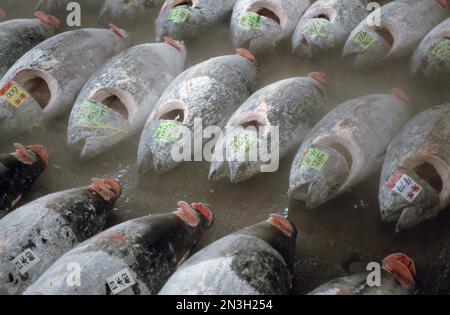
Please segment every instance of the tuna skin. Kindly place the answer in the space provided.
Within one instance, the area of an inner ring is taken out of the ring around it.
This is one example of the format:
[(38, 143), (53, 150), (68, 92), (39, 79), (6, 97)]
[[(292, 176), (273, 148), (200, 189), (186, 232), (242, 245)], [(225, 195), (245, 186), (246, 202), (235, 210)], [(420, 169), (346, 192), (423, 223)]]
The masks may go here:
[[(381, 216), (384, 221), (398, 221), (396, 228), (397, 232), (406, 229), (412, 228), (422, 222), (438, 215), (440, 211), (448, 207), (450, 203), (450, 127), (448, 123), (450, 116), (450, 103), (435, 106), (421, 113), (411, 120), (394, 139), (388, 148), (381, 176), (379, 196)], [(387, 185), (397, 171), (407, 175), (420, 185), (423, 189), (413, 202), (409, 202), (399, 194), (392, 190)]]
[[(259, 173), (262, 165), (266, 164), (258, 154), (258, 161), (249, 161), (241, 162), (228, 160), (224, 162), (226, 154), (225, 148), (227, 148), (226, 139), (247, 134), (251, 137), (261, 141), (265, 139), (268, 143), (278, 140), (272, 139), (269, 128), (273, 126), (279, 127), (279, 154), (280, 158), (284, 157), (290, 150), (301, 143), (306, 135), (323, 116), (328, 108), (325, 103), (326, 87), (319, 82), (309, 77), (298, 77), (284, 80), (269, 85), (256, 92), (245, 101), (227, 123), (227, 135), (222, 134), (217, 142), (209, 176), (213, 180), (219, 180), (228, 176), (233, 183), (245, 180)], [(256, 122), (263, 134), (259, 134), (256, 130), (242, 129), (247, 125)]]
[[(187, 2), (182, 0), (167, 0), (163, 5), (157, 21), (156, 34), (156, 40), (161, 41), (165, 35), (178, 40), (186, 40), (195, 37), (200, 31), (205, 30), (210, 26), (218, 23), (228, 18), (232, 14), (233, 7), (237, 0), (192, 0), (192, 5), (187, 4)], [(174, 8), (177, 9), (184, 9), (189, 11), (187, 18), (183, 21), (172, 21), (169, 19)]]
[[(448, 17), (448, 7), (441, 4), (442, 0), (419, 1), (415, 0), (398, 0), (389, 3), (374, 11), (353, 30), (344, 47), (343, 56), (349, 60), (354, 68), (365, 68), (378, 65), (388, 60), (392, 60), (411, 55), (425, 35)], [(372, 38), (373, 42), (366, 48), (370, 41), (365, 42), (362, 46), (354, 41), (355, 37), (360, 31), (365, 31), (369, 34), (367, 38)], [(369, 26), (367, 21), (371, 21), (375, 16), (381, 16), (381, 27)]]
[(55, 34), (56, 30), (53, 26), (44, 23), (38, 19), (12, 19), (4, 22), (0, 24), (0, 77), (3, 77), (10, 67), (24, 54), (38, 44)]
[(410, 295), (414, 294), (414, 288), (410, 289), (403, 286), (389, 273), (383, 270), (381, 272), (381, 287), (376, 286), (370, 287), (367, 283), (367, 274), (363, 273), (337, 279), (334, 280), (317, 288), (307, 295)]
[[(293, 32), (300, 18), (312, 2), (309, 0), (239, 0), (234, 7), (231, 22), (232, 41), (235, 48), (240, 47), (246, 48), (255, 53), (260, 53), (269, 50), (277, 45), (283, 40), (289, 37)], [(241, 26), (241, 19), (243, 14), (248, 12), (257, 13), (261, 18), (261, 26), (256, 28), (247, 28)]]
[(124, 38), (122, 38), (110, 30), (102, 29), (81, 29), (56, 35), (39, 44), (19, 59), (6, 74), (0, 83), (1, 88), (12, 80), (26, 89), (31, 96), (17, 109), (4, 99), (0, 99), (0, 133), (11, 136), (19, 132), (29, 131), (34, 127), (42, 125), (48, 121), (66, 113), (70, 110), (80, 90), (93, 73), (107, 60), (129, 46), (131, 41), (127, 33), (121, 31)]
[(14, 153), (0, 155), (0, 218), (1, 218), (13, 209), (20, 200), (30, 189), (33, 184), (45, 169), (47, 164), (41, 156), (33, 152), (31, 148), (27, 148), (27, 151), (33, 158), (32, 164), (28, 164), (20, 161)]
[[(131, 220), (111, 228), (81, 244), (63, 256), (44, 273), (24, 294), (29, 295), (108, 295), (112, 293), (107, 283), (106, 279), (126, 268), (130, 270), (136, 284), (120, 293), (122, 295), (152, 295), (157, 294), (166, 281), (187, 256), (200, 237), (208, 229), (208, 224), (203, 216), (196, 227), (188, 226), (174, 213), (153, 215)], [(70, 276), (67, 266), (72, 263), (78, 263), (81, 267), (81, 286), (69, 286), (66, 281)]]
[(297, 234), (294, 226), (290, 236), (266, 221), (252, 226), (225, 237), (211, 244), (194, 255), (183, 264), (166, 283), (159, 293), (161, 295), (287, 295), (290, 289), (296, 238)]
[[(353, 29), (364, 19), (368, 16), (369, 12), (366, 8), (370, 0), (319, 0), (311, 5), (301, 18), (295, 30), (292, 40), (293, 53), (303, 58), (313, 58), (326, 53), (342, 49), (348, 37)], [(316, 24), (323, 26), (326, 31), (325, 37), (312, 31)]]
[(446, 82), (450, 77), (450, 58), (449, 54), (441, 56), (433, 52), (433, 48), (441, 45), (444, 47), (450, 47), (450, 17), (432, 30), (423, 40), (417, 49), (411, 60), (411, 71), (413, 75), (419, 74), (426, 78), (429, 81), (437, 81)]
[[(188, 128), (193, 133), (194, 119), (202, 119), (203, 129), (209, 126), (224, 127), (228, 119), (238, 107), (251, 93), (256, 77), (256, 65), (244, 57), (237, 55), (231, 55), (213, 58), (188, 69), (176, 78), (169, 86), (164, 93), (147, 121), (140, 140), (138, 155), (138, 163), (141, 173), (146, 173), (152, 169), (157, 173), (163, 173), (172, 169), (183, 162), (175, 162), (171, 153), (173, 145), (179, 145), (182, 138), (176, 144), (153, 137), (161, 121), (174, 120), (181, 126)], [(174, 112), (177, 114), (177, 110), (182, 112), (181, 116), (177, 118), (169, 116)]]
[[(179, 50), (165, 43), (153, 44), (145, 44), (133, 47), (114, 57), (106, 63), (94, 74), (81, 91), (72, 110), (68, 128), (68, 146), (79, 154), (82, 159), (93, 158), (114, 145), (121, 142), (143, 129), (147, 118), (161, 95), (173, 79), (183, 71), (186, 55), (186, 50), (183, 44), (178, 42)], [(79, 117), (78, 112), (84, 103), (94, 100), (105, 105), (99, 105), (108, 112), (107, 119), (98, 125)], [(112, 103), (107, 100), (115, 96), (117, 101)]]
[(163, 4), (164, 0), (131, 0), (127, 1), (123, 0), (105, 0), (103, 6), (100, 11), (99, 20), (105, 22), (117, 22), (131, 22), (141, 20), (147, 17), (152, 13), (157, 11), (160, 7)]
[[(308, 135), (296, 155), (291, 169), (289, 189), (290, 198), (306, 201), (308, 208), (314, 208), (334, 198), (360, 182), (375, 172), (381, 167), (386, 149), (391, 141), (404, 125), (410, 117), (410, 107), (395, 96), (390, 95), (376, 94), (353, 99), (340, 105), (324, 117)], [(300, 163), (308, 149), (317, 149), (329, 155), (320, 171)]]
[[(107, 217), (111, 211), (118, 197), (114, 197), (108, 201), (103, 198), (89, 187), (73, 189), (48, 195), (15, 210), (0, 220), (0, 279), (0, 294), (21, 294), (30, 285), (63, 254), (81, 242), (96, 234), (104, 228)], [(41, 260), (22, 276), (13, 264), (12, 260), (22, 253), (29, 248)]]

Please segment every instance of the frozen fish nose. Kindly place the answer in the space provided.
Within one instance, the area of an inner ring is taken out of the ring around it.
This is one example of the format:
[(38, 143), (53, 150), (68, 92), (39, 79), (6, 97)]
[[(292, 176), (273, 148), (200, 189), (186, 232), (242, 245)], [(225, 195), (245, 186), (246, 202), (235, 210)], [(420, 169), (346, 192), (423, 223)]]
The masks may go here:
[(383, 269), (393, 275), (405, 288), (409, 289), (413, 288), (415, 284), (416, 272), (414, 261), (403, 253), (397, 253), (390, 255), (383, 259)]
[(202, 217), (206, 220), (208, 226), (210, 226), (213, 224), (214, 218), (213, 212), (207, 204), (201, 203), (194, 203), (190, 206), (194, 209), (200, 213)]
[(271, 214), (267, 222), (274, 226), (287, 235), (287, 236), (292, 237), (292, 236), (297, 234), (297, 232), (295, 226), (286, 218), (280, 215), (276, 214)]
[(108, 201), (114, 198), (119, 198), (121, 195), (121, 189), (119, 183), (113, 179), (92, 179), (92, 183), (89, 187), (98, 194), (105, 200)]
[[(334, 195), (345, 182), (350, 174), (352, 159), (351, 153), (343, 146), (336, 144), (334, 149), (332, 146), (318, 145), (309, 148), (300, 161), (295, 161), (291, 173), (291, 178), (289, 192), (290, 197), (299, 200), (306, 201), (307, 208), (311, 209), (315, 208), (331, 199)], [(309, 158), (313, 156), (321, 156), (322, 159), (314, 161)]]

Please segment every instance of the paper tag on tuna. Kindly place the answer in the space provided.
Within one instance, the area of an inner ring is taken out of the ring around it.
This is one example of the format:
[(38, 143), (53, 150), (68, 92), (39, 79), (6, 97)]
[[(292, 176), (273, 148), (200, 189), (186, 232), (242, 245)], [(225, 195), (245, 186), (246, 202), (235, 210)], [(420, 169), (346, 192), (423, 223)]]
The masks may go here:
[(431, 46), (429, 50), (431, 54), (435, 55), (437, 57), (442, 60), (446, 60), (450, 58), (450, 43), (447, 41), (441, 41), (437, 43), (436, 43), (432, 46)]
[(244, 157), (257, 150), (258, 146), (258, 140), (256, 136), (252, 136), (248, 134), (244, 133), (244, 134), (240, 133), (238, 134), (234, 134), (231, 140), (228, 144), (227, 146), (229, 150), (233, 153), (233, 157), (240, 154), (245, 156)]
[(376, 40), (369, 32), (365, 31), (361, 30), (363, 31), (359, 31), (352, 39), (354, 43), (358, 44), (361, 48), (365, 50), (371, 46)]
[(23, 275), (30, 269), (40, 261), (40, 260), (34, 253), (31, 249), (27, 249), (22, 253), (12, 260), (12, 262), (20, 273)]
[(329, 153), (320, 150), (315, 148), (309, 148), (303, 155), (300, 161), (301, 166), (302, 165), (318, 171), (321, 171), (324, 166), (329, 158), (330, 157)]
[(403, 174), (397, 181), (394, 186), (392, 190), (398, 193), (404, 197), (408, 202), (413, 202), (422, 191), (423, 189), (422, 187), (406, 174)]
[(113, 295), (115, 295), (131, 287), (136, 283), (129, 269), (126, 268), (106, 279), (109, 287)]
[(178, 123), (178, 122), (170, 120), (161, 120), (160, 123), (153, 136), (156, 140), (157, 139), (170, 142), (176, 142), (181, 138), (183, 126)]
[(83, 103), (78, 109), (76, 113), (76, 118), (85, 120), (90, 123), (94, 125), (97, 125), (103, 122), (106, 118), (108, 114), (108, 112), (104, 105), (101, 104), (93, 101), (90, 101)]
[(179, 7), (172, 10), (169, 15), (168, 20), (177, 23), (181, 23), (185, 22), (190, 13), (190, 10), (182, 7)]
[(246, 12), (240, 16), (239, 22), (239, 26), (242, 28), (249, 29), (258, 29), (261, 27), (262, 23), (262, 18), (259, 14), (251, 12)]
[(324, 19), (318, 18), (312, 20), (312, 23), (310, 29), (308, 30), (308, 34), (320, 36), (318, 37), (327, 37), (329, 33), (330, 29), (330, 25), (328, 21)]
[(10, 103), (13, 107), (18, 108), (29, 98), (29, 96), (28, 92), (24, 89), (17, 83), (13, 81), (9, 81), (0, 91), (0, 96)]

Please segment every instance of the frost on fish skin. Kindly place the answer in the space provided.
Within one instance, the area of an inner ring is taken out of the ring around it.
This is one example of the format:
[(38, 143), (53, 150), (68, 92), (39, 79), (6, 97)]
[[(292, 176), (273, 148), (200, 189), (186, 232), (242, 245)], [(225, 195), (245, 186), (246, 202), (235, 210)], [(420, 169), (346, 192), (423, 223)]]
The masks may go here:
[[(24, 294), (29, 295), (41, 294), (50, 295), (83, 295), (87, 294), (102, 295), (108, 295), (112, 292), (106, 282), (107, 278), (125, 269), (129, 269), (136, 284), (120, 293), (122, 295), (152, 295), (157, 294), (163, 285), (194, 246), (208, 227), (204, 219), (197, 227), (188, 226), (173, 213), (157, 215), (152, 215), (128, 221), (111, 228), (86, 241), (64, 255), (51, 266)], [(81, 287), (69, 286), (65, 280), (69, 277), (71, 271), (66, 269), (69, 263), (78, 263), (83, 271), (80, 281)]]
[[(308, 208), (314, 208), (339, 195), (371, 175), (381, 167), (386, 149), (393, 138), (404, 125), (411, 115), (409, 106), (399, 99), (391, 95), (376, 94), (366, 96), (348, 101), (338, 106), (324, 117), (308, 135), (296, 155), (293, 162), (290, 175), (289, 194), (291, 198), (305, 201)], [(322, 155), (321, 163), (310, 165), (303, 160), (314, 150)]]
[[(270, 0), (266, 1), (252, 0), (238, 0), (233, 10), (233, 14), (231, 20), (231, 29), (233, 45), (236, 48), (241, 47), (246, 48), (255, 53), (260, 53), (269, 50), (277, 45), (282, 41), (290, 37), (294, 30), (300, 18), (311, 3), (311, 0)], [(244, 26), (242, 20), (246, 14), (253, 14), (259, 18), (258, 24), (252, 27)]]
[(16, 205), (23, 195), (25, 195), (46, 167), (46, 163), (29, 149), (26, 151), (35, 158), (32, 164), (30, 165), (23, 163), (16, 158), (13, 154), (4, 154), (0, 155), (0, 218), (1, 218), (17, 206)]
[(263, 222), (250, 227), (225, 237), (204, 248), (187, 260), (166, 283), (159, 293), (161, 295), (284, 295), (289, 293), (296, 235), (288, 236), (266, 222)]
[(28, 131), (37, 126), (66, 113), (70, 110), (80, 90), (97, 68), (114, 55), (128, 47), (132, 43), (128, 33), (123, 31), (123, 39), (108, 29), (80, 29), (59, 34), (48, 39), (36, 46), (19, 59), (5, 75), (0, 83), (2, 87), (12, 80), (19, 84), (25, 89), (30, 89), (29, 96), (18, 109), (12, 106), (4, 99), (0, 100), (0, 133), (7, 135), (14, 135), (18, 132)]
[(431, 82), (446, 82), (450, 77), (450, 53), (449, 55), (450, 47), (450, 17), (434, 28), (423, 40), (417, 49), (411, 60), (411, 71), (412, 75), (421, 75)]
[[(271, 84), (261, 89), (248, 98), (232, 116), (226, 126), (227, 135), (222, 134), (217, 141), (209, 175), (210, 179), (218, 180), (228, 176), (233, 183), (245, 180), (259, 173), (262, 165), (267, 163), (261, 161), (260, 151), (257, 152), (257, 161), (225, 161), (226, 150), (230, 150), (225, 142), (227, 138), (239, 137), (248, 134), (254, 135), (255, 139), (260, 143), (265, 139), (269, 143), (278, 139), (272, 139), (270, 132), (270, 127), (279, 127), (279, 138), (278, 146), (279, 152), (267, 152), (275, 154), (279, 153), (279, 157), (283, 158), (289, 150), (298, 145), (326, 111), (326, 87), (310, 77), (299, 77), (284, 80)], [(261, 133), (257, 134), (257, 130), (251, 131), (243, 129), (245, 124), (257, 122)], [(231, 128), (236, 130), (230, 134)]]
[[(85, 85), (77, 99), (71, 113), (68, 130), (68, 146), (83, 159), (93, 158), (113, 146), (141, 130), (145, 123), (147, 118), (161, 95), (173, 79), (183, 71), (186, 55), (186, 49), (182, 43), (177, 43), (181, 51), (165, 43), (143, 44), (131, 48), (111, 59), (98, 70)], [(94, 101), (107, 113), (103, 121), (99, 122), (90, 122), (78, 114), (85, 104)]]
[[(146, 173), (152, 169), (159, 174), (172, 169), (183, 162), (173, 160), (172, 152), (173, 146), (178, 146), (183, 139), (173, 142), (158, 139), (154, 136), (162, 120), (178, 121), (177, 124), (185, 127), (193, 133), (195, 119), (202, 119), (203, 129), (212, 126), (224, 127), (228, 119), (237, 108), (251, 94), (256, 76), (256, 65), (244, 57), (234, 55), (213, 58), (188, 69), (176, 78), (164, 92), (147, 121), (139, 143), (138, 164), (141, 172)], [(181, 112), (179, 117), (166, 117), (175, 110)]]
[[(353, 30), (344, 47), (343, 53), (343, 57), (349, 60), (354, 68), (366, 68), (378, 65), (385, 61), (399, 58), (411, 55), (425, 35), (440, 23), (448, 17), (448, 7), (444, 7), (437, 1), (398, 0), (389, 3), (374, 11)], [(375, 17), (380, 17), (381, 21), (381, 27), (377, 26), (369, 26), (368, 21), (372, 21)]]
[[(156, 32), (156, 40), (161, 41), (165, 35), (177, 40), (186, 40), (195, 37), (200, 31), (205, 30), (210, 26), (216, 24), (230, 16), (236, 0), (192, 0), (192, 5), (189, 5), (179, 0), (167, 0), (163, 5), (157, 21)], [(183, 18), (176, 18), (172, 15), (174, 10), (184, 10), (183, 14), (188, 14), (183, 16)]]
[[(56, 259), (79, 243), (96, 234), (105, 226), (107, 217), (112, 209), (117, 198), (106, 201), (86, 187), (69, 190), (48, 195), (15, 210), (0, 220), (0, 237), (4, 240), (0, 249), (0, 294), (20, 294), (46, 270)], [(41, 260), (22, 276), (10, 261), (29, 248)]]
[(53, 27), (45, 24), (38, 19), (14, 19), (1, 23), (0, 24), (0, 78), (3, 77), (10, 67), (23, 55), (32, 48), (41, 42), (54, 35), (56, 31)]
[(294, 54), (304, 58), (313, 58), (325, 53), (341, 50), (351, 32), (360, 22), (368, 16), (369, 12), (367, 9), (368, 0), (320, 0), (312, 4), (301, 18), (296, 28), (292, 38), (292, 47)]
[(103, 5), (100, 11), (99, 18), (99, 22), (122, 22), (120, 23), (129, 22), (127, 23), (133, 22), (140, 21), (145, 18), (149, 17), (152, 13), (157, 12), (161, 5), (163, 4), (164, 0), (131, 0), (127, 1), (109, 0), (105, 0)]
[(382, 269), (380, 282), (382, 286), (369, 286), (367, 283), (367, 278), (368, 274), (362, 273), (336, 279), (329, 282), (315, 289), (307, 295), (410, 295), (414, 294), (414, 288), (408, 289), (403, 286), (390, 274)]
[[(395, 138), (388, 148), (381, 176), (379, 194), (381, 216), (384, 221), (397, 221), (397, 231), (411, 228), (426, 220), (433, 218), (450, 204), (450, 146), (448, 140), (450, 136), (450, 130), (448, 123), (450, 116), (450, 104), (446, 103), (429, 109), (421, 113), (409, 122)], [(394, 177), (398, 173), (407, 175), (419, 185), (422, 190), (415, 199), (411, 202), (392, 189), (396, 184)]]

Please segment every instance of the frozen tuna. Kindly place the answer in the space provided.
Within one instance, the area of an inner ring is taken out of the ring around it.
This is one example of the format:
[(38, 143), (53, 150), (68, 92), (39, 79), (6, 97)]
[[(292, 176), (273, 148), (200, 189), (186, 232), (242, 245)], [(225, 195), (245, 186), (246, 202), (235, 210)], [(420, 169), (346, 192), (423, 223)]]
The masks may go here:
[(351, 32), (362, 20), (366, 18), (369, 12), (367, 9), (368, 0), (319, 0), (311, 5), (302, 17), (294, 33), (292, 40), (293, 52), (297, 55), (306, 58), (312, 58), (325, 53), (341, 50), (344, 44)]
[[(410, 0), (398, 0), (389, 3), (374, 11), (352, 31), (344, 47), (343, 56), (351, 62), (353, 67), (360, 68), (378, 65), (385, 61), (407, 56), (409, 58), (425, 35), (441, 22), (448, 17), (448, 13), (447, 0), (428, 0), (424, 1)], [(375, 25), (374, 21), (379, 22), (379, 26)], [(379, 17), (380, 21), (376, 21)]]
[(234, 7), (231, 23), (232, 38), (234, 47), (244, 47), (255, 53), (259, 53), (269, 50), (285, 39), (290, 37), (294, 30), (300, 18), (311, 3), (311, 0), (239, 0)]
[(15, 210), (0, 220), (0, 294), (20, 294), (63, 254), (81, 242), (93, 236), (103, 229), (107, 218), (120, 194), (120, 186), (116, 181), (109, 179), (94, 179), (89, 187), (78, 188), (52, 194), (45, 196)]
[[(144, 295), (157, 294), (167, 280), (184, 260), (188, 257), (191, 250), (198, 240), (213, 222), (213, 216), (211, 210), (203, 204), (197, 203), (190, 205), (185, 202), (179, 202), (177, 210), (172, 213), (148, 216), (132, 220), (113, 227), (81, 244), (61, 257), (24, 293), (28, 295), (109, 295), (114, 294), (133, 295)], [(79, 266), (81, 273), (78, 286), (71, 285), (70, 279), (71, 271), (67, 266), (75, 265)]]
[(408, 123), (393, 141), (388, 148), (381, 177), (379, 196), (380, 206), (382, 219), (386, 221), (397, 221), (396, 231), (398, 231), (414, 227), (420, 223), (436, 216), (442, 210), (448, 207), (450, 203), (450, 127), (449, 123), (450, 115), (450, 103), (433, 107), (421, 113)]
[(429, 81), (436, 81), (447, 82), (450, 77), (450, 18), (449, 18), (433, 29), (424, 39), (413, 56), (411, 64), (411, 70), (413, 75), (419, 74), (426, 78)]
[(127, 33), (111, 25), (111, 30), (103, 29), (83, 29), (67, 32), (54, 36), (39, 44), (19, 59), (5, 75), (0, 83), (0, 132), (4, 135), (14, 135), (18, 132), (26, 131), (43, 124), (47, 121), (67, 113), (71, 108), (78, 94), (83, 86), (90, 77), (104, 62), (130, 45), (130, 39)]
[(48, 164), (48, 153), (44, 147), (37, 145), (33, 145), (25, 147), (20, 144), (15, 144), (16, 151), (13, 153), (0, 155), (0, 218), (11, 210), (15, 208), (25, 194), (26, 194), (37, 179), (45, 169)]
[(158, 41), (162, 40), (164, 36), (169, 36), (175, 39), (180, 40), (193, 38), (201, 31), (206, 29), (210, 26), (216, 24), (230, 16), (236, 0), (167, 0), (163, 5), (157, 21), (156, 37)]
[[(221, 135), (215, 147), (214, 157), (210, 169), (210, 179), (218, 180), (228, 176), (233, 183), (245, 180), (261, 172), (264, 167), (268, 168), (272, 166), (278, 168), (278, 159), (283, 157), (291, 150), (299, 145), (306, 135), (323, 116), (326, 112), (327, 107), (325, 103), (326, 91), (326, 81), (324, 73), (312, 73), (307, 77), (290, 78), (271, 84), (254, 93), (236, 112), (227, 123), (226, 132)], [(273, 127), (278, 128), (277, 135), (272, 133)], [(238, 159), (240, 153), (242, 158)]]
[(415, 284), (416, 270), (413, 260), (404, 254), (400, 253), (396, 253), (386, 257), (383, 261), (380, 280), (379, 284), (369, 285), (367, 274), (363, 273), (337, 279), (323, 285), (313, 291), (308, 295), (411, 295), (415, 293)]
[(0, 77), (2, 77), (8, 70), (22, 55), (41, 42), (54, 35), (59, 25), (59, 20), (52, 16), (47, 15), (41, 12), (35, 12), (36, 19), (15, 19), (6, 21), (0, 24)]
[(338, 106), (324, 117), (307, 136), (294, 159), (291, 170), (289, 189), (289, 194), (291, 198), (305, 201), (308, 208), (314, 208), (328, 201), (349, 189), (377, 171), (382, 165), (386, 149), (391, 141), (406, 123), (410, 117), (410, 106), (408, 106), (408, 99), (402, 91), (395, 88), (392, 95), (377, 94), (365, 96), (348, 101)]
[(183, 71), (186, 55), (186, 50), (183, 44), (167, 38), (165, 43), (145, 44), (133, 47), (114, 57), (103, 65), (91, 78), (83, 88), (74, 105), (69, 122), (68, 133), (68, 145), (84, 159), (96, 156), (111, 147), (143, 129), (146, 121), (161, 95), (173, 79)]
[(151, 13), (158, 11), (164, 0), (105, 0), (102, 8), (100, 12), (99, 20), (109, 22), (113, 21), (126, 22), (138, 21), (150, 16)]
[[(210, 126), (223, 128), (233, 113), (251, 94), (256, 75), (256, 62), (252, 54), (242, 49), (238, 49), (238, 53), (234, 55), (216, 57), (189, 68), (175, 79), (169, 86), (163, 94), (148, 120), (146, 124), (140, 140), (138, 156), (138, 164), (142, 173), (146, 173), (152, 169), (159, 174), (172, 169), (184, 161), (189, 161), (194, 156), (202, 155), (204, 138), (202, 134), (197, 134), (200, 128), (205, 129)], [(173, 152), (182, 150), (179, 148), (183, 148), (183, 156), (174, 156)], [(201, 145), (192, 145), (193, 141)]]
[(232, 234), (217, 241), (198, 252), (186, 261), (167, 282), (159, 293), (161, 295), (284, 295), (290, 293), (295, 247), (297, 234), (296, 229), (286, 218), (278, 215), (271, 215), (268, 220)]

